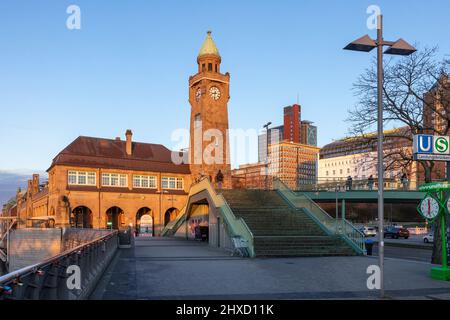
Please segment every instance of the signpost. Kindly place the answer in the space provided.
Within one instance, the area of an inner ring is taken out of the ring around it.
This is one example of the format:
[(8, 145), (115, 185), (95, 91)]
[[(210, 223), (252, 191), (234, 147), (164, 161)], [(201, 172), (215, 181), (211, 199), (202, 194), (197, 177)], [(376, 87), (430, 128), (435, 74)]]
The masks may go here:
[(447, 181), (443, 182), (429, 183), (418, 188), (421, 191), (427, 192), (427, 196), (420, 204), (418, 208), (419, 213), (428, 221), (431, 222), (436, 220), (440, 221), (440, 228), (442, 244), (442, 267), (433, 267), (431, 271), (431, 278), (439, 280), (450, 280), (450, 270), (447, 264), (449, 249), (448, 243), (450, 240), (447, 224), (447, 217), (450, 213), (450, 197), (446, 197), (446, 193), (450, 190), (450, 137), (446, 136), (437, 136), (425, 134), (414, 135), (413, 144), (413, 148), (414, 160), (443, 161), (447, 162)]
[(448, 258), (447, 251), (448, 253), (447, 240), (446, 215), (450, 214), (450, 198), (445, 198), (445, 191), (450, 190), (450, 181), (440, 182), (426, 184), (418, 188), (420, 191), (427, 192), (425, 199), (421, 201), (418, 207), (418, 211), (427, 221), (432, 222), (440, 218), (442, 249), (442, 263), (441, 267), (433, 267), (431, 270), (431, 276), (433, 279), (446, 281), (450, 280), (450, 269), (447, 264)]

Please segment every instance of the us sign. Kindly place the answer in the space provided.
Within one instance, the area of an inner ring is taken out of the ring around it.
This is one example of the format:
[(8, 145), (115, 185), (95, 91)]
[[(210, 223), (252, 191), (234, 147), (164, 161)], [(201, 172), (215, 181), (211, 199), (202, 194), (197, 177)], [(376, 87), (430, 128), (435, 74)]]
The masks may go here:
[(425, 160), (446, 161), (450, 161), (450, 137), (446, 136), (420, 135), (415, 135), (413, 142), (413, 148), (414, 156), (416, 160)]

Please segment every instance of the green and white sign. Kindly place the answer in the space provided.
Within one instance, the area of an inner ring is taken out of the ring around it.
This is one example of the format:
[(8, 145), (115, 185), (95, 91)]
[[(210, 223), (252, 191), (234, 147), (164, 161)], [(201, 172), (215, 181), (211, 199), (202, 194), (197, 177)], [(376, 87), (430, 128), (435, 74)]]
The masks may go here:
[(450, 152), (449, 146), (450, 144), (450, 138), (447, 136), (436, 136), (434, 140), (434, 150), (436, 154), (449, 154)]

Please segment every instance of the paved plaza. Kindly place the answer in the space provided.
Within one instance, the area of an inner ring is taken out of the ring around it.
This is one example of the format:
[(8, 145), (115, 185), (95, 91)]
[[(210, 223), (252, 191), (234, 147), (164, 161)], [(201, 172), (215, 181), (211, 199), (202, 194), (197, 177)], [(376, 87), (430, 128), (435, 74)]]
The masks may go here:
[[(342, 257), (246, 259), (235, 257), (231, 257), (229, 253), (202, 243), (168, 238), (137, 238), (132, 249), (120, 249), (103, 276), (90, 299), (270, 299), (377, 299), (379, 292), (367, 290), (366, 281), (368, 276), (365, 271), (369, 265), (377, 264), (377, 257)], [(450, 282), (432, 280), (429, 276), (431, 265), (425, 262), (386, 258), (385, 265), (385, 284), (387, 299), (450, 299)]]

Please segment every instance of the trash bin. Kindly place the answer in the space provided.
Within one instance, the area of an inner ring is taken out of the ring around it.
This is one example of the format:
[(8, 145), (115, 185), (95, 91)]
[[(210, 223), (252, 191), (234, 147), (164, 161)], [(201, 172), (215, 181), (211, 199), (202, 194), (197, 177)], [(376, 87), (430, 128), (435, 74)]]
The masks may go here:
[(132, 244), (132, 232), (131, 228), (127, 228), (129, 229), (124, 229), (119, 231), (118, 235), (119, 243), (119, 248), (130, 248)]
[(367, 255), (371, 256), (372, 254), (372, 253), (374, 242), (372, 239), (367, 239), (365, 242), (365, 244)]

